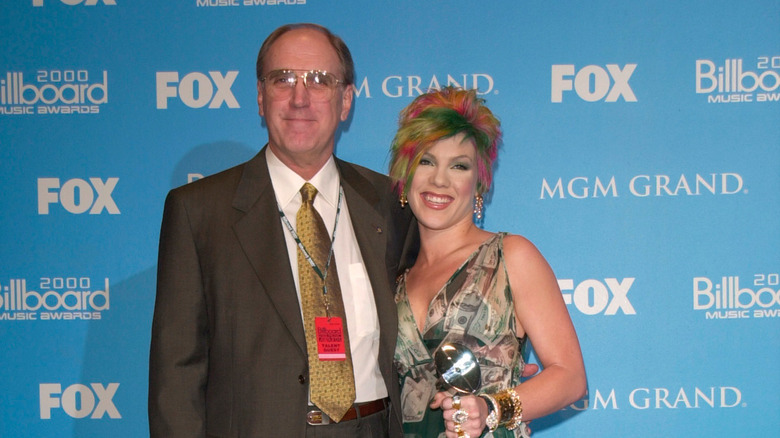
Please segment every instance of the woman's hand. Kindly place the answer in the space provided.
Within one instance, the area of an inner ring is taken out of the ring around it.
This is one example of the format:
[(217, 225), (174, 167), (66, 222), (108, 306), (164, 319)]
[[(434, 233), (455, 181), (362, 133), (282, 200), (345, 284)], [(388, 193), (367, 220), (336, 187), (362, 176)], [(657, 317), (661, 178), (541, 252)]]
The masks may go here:
[[(429, 406), (433, 409), (441, 408), (443, 412), (446, 431), (446, 437), (451, 438), (466, 437), (475, 438), (479, 437), (483, 431), (486, 425), (485, 421), (488, 414), (488, 408), (486, 402), (481, 398), (477, 396), (450, 396), (450, 394), (445, 392), (438, 392)], [(463, 420), (456, 424), (455, 420)]]

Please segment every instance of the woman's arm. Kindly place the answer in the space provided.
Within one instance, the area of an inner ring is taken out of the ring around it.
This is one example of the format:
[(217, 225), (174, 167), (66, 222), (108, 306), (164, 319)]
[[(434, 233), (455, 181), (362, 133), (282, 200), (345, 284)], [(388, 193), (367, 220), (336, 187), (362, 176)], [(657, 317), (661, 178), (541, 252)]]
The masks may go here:
[(539, 251), (530, 241), (518, 235), (507, 235), (504, 240), (504, 257), (514, 301), (515, 313), (518, 324), (518, 335), (525, 332), (531, 341), (535, 352), (542, 365), (542, 373), (515, 388), (523, 407), (523, 420), (527, 421), (550, 414), (580, 399), (586, 393), (586, 378), (582, 356), (577, 336), (552, 269)]

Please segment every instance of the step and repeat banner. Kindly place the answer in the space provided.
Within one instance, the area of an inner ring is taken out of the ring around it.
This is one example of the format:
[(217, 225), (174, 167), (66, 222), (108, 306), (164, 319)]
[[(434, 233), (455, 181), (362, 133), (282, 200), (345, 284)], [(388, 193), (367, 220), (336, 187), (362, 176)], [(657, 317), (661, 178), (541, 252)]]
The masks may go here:
[(339, 34), (351, 48), (357, 67), (356, 99), (352, 114), (338, 135), (337, 155), (384, 173), (399, 111), (421, 92), (447, 85), (476, 88), (502, 122), (505, 134), (483, 227), (525, 235), (536, 243), (553, 267), (582, 344), (589, 381), (588, 396), (557, 413), (532, 423), (534, 437), (775, 437), (780, 414), (780, 0), (749, 1), (559, 2), (535, 1), (177, 0), (11, 0), (0, 3), (0, 183), (0, 237), (0, 437), (142, 437), (148, 435), (146, 412), (148, 353), (155, 288), (157, 242), (164, 198), (169, 190), (249, 159), (266, 143), (265, 127), (258, 114), (254, 65), (260, 43), (275, 27), (288, 22), (317, 22)]

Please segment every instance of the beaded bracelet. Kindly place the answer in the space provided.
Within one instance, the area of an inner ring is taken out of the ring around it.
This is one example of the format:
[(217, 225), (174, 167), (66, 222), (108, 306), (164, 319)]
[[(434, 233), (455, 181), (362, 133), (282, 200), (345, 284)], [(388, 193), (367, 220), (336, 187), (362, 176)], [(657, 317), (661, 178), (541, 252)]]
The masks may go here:
[(498, 407), (495, 399), (489, 394), (483, 394), (479, 396), (485, 400), (488, 408), (488, 415), (486, 418), (486, 425), (490, 432), (494, 431), (498, 428), (499, 424), (498, 420), (499, 412), (499, 407)]

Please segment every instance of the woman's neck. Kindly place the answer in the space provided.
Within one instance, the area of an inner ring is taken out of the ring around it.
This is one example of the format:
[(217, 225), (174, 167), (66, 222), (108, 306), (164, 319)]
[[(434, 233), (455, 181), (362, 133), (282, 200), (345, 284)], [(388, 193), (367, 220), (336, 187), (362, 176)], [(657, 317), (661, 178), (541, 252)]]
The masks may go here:
[(433, 230), (420, 226), (420, 242), (421, 244), (417, 262), (422, 264), (429, 265), (441, 262), (462, 251), (471, 252), (492, 234), (479, 228), (471, 221), (467, 221), (462, 224), (443, 230)]

